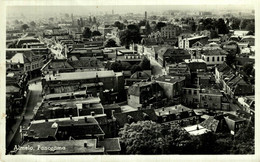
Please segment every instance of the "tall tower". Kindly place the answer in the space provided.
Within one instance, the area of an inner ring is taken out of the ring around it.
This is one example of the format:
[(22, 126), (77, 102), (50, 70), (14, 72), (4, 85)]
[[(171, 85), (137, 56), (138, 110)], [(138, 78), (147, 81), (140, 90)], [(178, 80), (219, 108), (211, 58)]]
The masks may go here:
[(145, 20), (147, 20), (147, 11), (145, 11)]

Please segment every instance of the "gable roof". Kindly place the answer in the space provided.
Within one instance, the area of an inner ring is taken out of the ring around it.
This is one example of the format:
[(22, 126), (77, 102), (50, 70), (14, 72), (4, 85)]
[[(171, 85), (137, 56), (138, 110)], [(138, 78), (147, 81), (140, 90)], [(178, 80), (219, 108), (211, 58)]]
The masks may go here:
[(214, 132), (216, 132), (219, 122), (218, 120), (217, 120), (213, 118), (215, 117), (211, 116), (210, 117), (201, 123), (199, 124), (202, 126), (205, 128), (206, 128)]
[(140, 121), (144, 121), (145, 120), (144, 115), (148, 115), (149, 120), (156, 121), (157, 117), (153, 109), (145, 109), (145, 110), (129, 111), (130, 112), (118, 113), (114, 113), (114, 116), (120, 127), (123, 127), (124, 125), (124, 124), (128, 123), (128, 115), (131, 116), (134, 122)]

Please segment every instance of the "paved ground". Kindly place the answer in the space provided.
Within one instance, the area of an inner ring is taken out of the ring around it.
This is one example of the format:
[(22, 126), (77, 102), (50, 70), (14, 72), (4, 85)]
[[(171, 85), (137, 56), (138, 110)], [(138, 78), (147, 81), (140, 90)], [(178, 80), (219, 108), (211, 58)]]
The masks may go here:
[[(29, 89), (30, 91), (28, 101), (25, 106), (25, 108), (21, 116), (16, 123), (12, 128), (13, 132), (10, 131), (6, 139), (7, 147), (7, 151), (13, 149), (15, 145), (17, 145), (21, 143), (21, 138), (19, 130), (20, 130), (20, 124), (21, 126), (25, 126), (27, 127), (29, 123), (33, 116), (33, 110), (37, 103), (38, 101), (39, 103), (42, 99), (41, 94), (42, 89), (41, 86), (41, 82), (37, 82), (37, 84), (33, 83), (29, 85)], [(24, 115), (24, 120), (22, 120), (22, 119)]]

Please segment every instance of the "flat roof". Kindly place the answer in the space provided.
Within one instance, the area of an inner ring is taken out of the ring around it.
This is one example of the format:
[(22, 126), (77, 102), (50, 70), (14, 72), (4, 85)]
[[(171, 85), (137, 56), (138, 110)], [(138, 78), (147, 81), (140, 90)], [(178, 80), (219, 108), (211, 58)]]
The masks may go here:
[[(22, 147), (32, 147), (33, 149), (34, 150), (28, 149), (23, 149), (19, 150), (17, 154), (29, 154), (48, 155), (53, 154), (51, 155), (64, 154), (79, 154), (98, 153), (103, 153), (104, 151), (104, 146), (100, 147), (98, 147), (96, 146), (97, 142), (97, 139), (85, 139), (83, 140), (71, 140), (53, 141), (33, 142), (28, 142), (23, 144)], [(84, 145), (86, 144), (87, 146), (85, 147)]]
[(62, 73), (58, 73), (60, 74), (53, 76), (55, 75), (50, 74), (46, 75), (45, 76), (46, 81), (55, 80), (74, 80), (89, 79), (96, 78), (96, 76), (104, 78), (107, 77), (111, 77), (115, 76), (115, 75), (114, 71), (110, 70), (111, 71), (92, 71), (76, 72)]
[(210, 130), (205, 128), (198, 124), (199, 125), (194, 125), (183, 128), (191, 135), (201, 135), (206, 133), (210, 131), (212, 130)]

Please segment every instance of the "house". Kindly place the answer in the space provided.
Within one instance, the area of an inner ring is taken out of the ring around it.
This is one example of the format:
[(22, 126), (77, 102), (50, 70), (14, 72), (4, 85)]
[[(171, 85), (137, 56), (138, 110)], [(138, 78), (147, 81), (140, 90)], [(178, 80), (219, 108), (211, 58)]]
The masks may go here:
[(222, 93), (217, 89), (210, 88), (206, 88), (199, 91), (199, 104), (200, 108), (210, 109), (217, 110), (223, 110), (227, 111), (230, 110), (230, 107), (228, 102), (224, 102), (224, 97)]
[(81, 57), (78, 59), (77, 57), (73, 57), (76, 59), (70, 58), (68, 59), (68, 63), (74, 68), (76, 72), (81, 71), (101, 71), (105, 70), (105, 69), (101, 61), (98, 59), (94, 57)]
[(243, 106), (244, 110), (245, 111), (249, 113), (254, 114), (255, 112), (255, 96), (247, 96), (243, 97), (239, 97), (238, 99), (238, 103), (242, 106)]
[[(68, 93), (68, 92), (72, 92), (78, 89), (79, 90), (83, 90), (90, 89), (91, 89), (92, 86), (92, 92), (98, 96), (100, 96), (102, 103), (106, 101), (107, 102), (112, 102), (116, 100), (124, 90), (124, 80), (123, 75), (121, 72), (115, 73), (112, 71), (87, 71), (83, 72), (77, 72), (69, 73), (71, 72), (52, 74), (48, 74), (43, 77), (42, 81), (43, 89), (43, 93), (46, 94), (50, 94), (55, 93), (55, 87), (61, 90), (61, 92)], [(63, 87), (71, 87), (69, 88), (65, 88)]]
[(189, 108), (182, 105), (174, 105), (176, 106), (165, 107), (157, 109), (154, 109), (156, 115), (159, 123), (166, 124), (170, 123), (171, 124), (176, 123), (183, 127), (188, 125), (192, 125), (198, 123), (199, 121), (199, 117), (194, 113), (192, 109)]
[(186, 49), (193, 48), (196, 46), (197, 47), (201, 47), (208, 43), (208, 37), (203, 35), (204, 36), (182, 36), (184, 35), (178, 37), (178, 47), (182, 49)]
[(165, 104), (166, 100), (167, 100), (164, 96), (164, 91), (162, 87), (157, 83), (154, 81), (150, 82), (140, 82), (136, 83), (129, 87), (128, 91), (127, 104), (135, 108), (139, 108), (144, 109), (147, 107), (149, 108), (153, 108), (155, 107), (157, 108)]
[(119, 142), (119, 138), (105, 138), (103, 141), (99, 141), (96, 139), (71, 140), (49, 141), (42, 141), (26, 142), (20, 147), (23, 148), (29, 148), (27, 149), (19, 149), (17, 153), (19, 155), (25, 155), (23, 154), (32, 155), (81, 155), (92, 154), (90, 155), (97, 154), (97, 155), (104, 154), (118, 154), (121, 150), (121, 148)]
[(223, 79), (223, 89), (226, 94), (232, 98), (237, 97), (235, 96), (252, 95), (254, 94), (254, 89), (252, 85), (246, 82), (245, 81), (240, 75), (232, 74), (231, 74), (224, 78)]
[(158, 50), (158, 62), (161, 66), (165, 67), (167, 63), (168, 64), (173, 63), (177, 63), (181, 62), (185, 59), (190, 59), (191, 57), (191, 56), (188, 52), (188, 51), (182, 49), (178, 49), (170, 47), (164, 47)]
[(18, 48), (20, 49), (7, 49), (6, 52), (6, 61), (9, 66), (10, 67), (15, 66), (20, 69), (23, 71), (21, 72), (26, 72), (28, 73), (30, 78), (37, 77), (35, 76), (40, 76), (41, 73), (40, 70), (46, 60), (46, 58), (42, 55), (38, 55), (33, 53), (31, 49), (22, 49)]
[(185, 81), (186, 77), (182, 76), (174, 76), (162, 75), (164, 76), (159, 76), (159, 77), (155, 79), (156, 83), (157, 83), (162, 87), (167, 98), (173, 102), (178, 103), (180, 103), (182, 91), (182, 87), (186, 86), (185, 85)]
[(138, 110), (126, 112), (120, 113), (114, 113), (113, 116), (116, 120), (116, 124), (117, 123), (119, 128), (122, 128), (126, 123), (130, 124), (134, 122), (149, 120), (156, 122), (157, 121), (157, 117), (154, 110), (152, 109), (146, 109), (142, 110)]
[(181, 28), (178, 26), (176, 26), (172, 24), (167, 24), (167, 25), (161, 28), (161, 36), (164, 38), (174, 38), (178, 36), (181, 32)]
[(240, 41), (240, 43), (248, 43), (250, 47), (251, 46), (255, 46), (255, 36), (249, 35), (248, 36), (244, 36)]
[(217, 49), (219, 50), (205, 50), (201, 51), (201, 59), (204, 60), (208, 67), (209, 66), (218, 65), (223, 63), (226, 59), (226, 57), (228, 53), (224, 50), (223, 50)]
[(221, 83), (223, 86), (224, 82), (223, 84), (223, 79), (229, 75), (231, 73), (233, 73), (233, 71), (231, 67), (224, 62), (223, 64), (220, 64), (215, 67), (215, 77), (216, 83)]
[(64, 140), (68, 140), (72, 138), (77, 139), (84, 139), (96, 137), (99, 140), (103, 140), (104, 138), (105, 133), (104, 133), (96, 119), (92, 116), (82, 116), (80, 117), (58, 118), (54, 119), (50, 119), (31, 121), (30, 125), (27, 129), (23, 130), (22, 131), (22, 138), (26, 141), (49, 141)]
[(244, 125), (246, 124), (246, 120), (229, 113), (225, 114), (224, 113), (224, 118), (227, 124), (231, 134), (234, 135), (236, 134), (239, 129), (240, 128)]
[(200, 59), (185, 59), (184, 61), (188, 66), (191, 73), (195, 73), (199, 71), (207, 71), (207, 66), (204, 60)]
[(41, 71), (43, 74), (43, 75), (59, 73), (66, 72), (71, 72), (75, 71), (73, 67), (66, 59), (52, 59), (50, 60), (46, 63), (46, 64), (42, 66)]
[(88, 97), (86, 98), (80, 97), (69, 99), (65, 99), (70, 97), (65, 96), (61, 98), (56, 97), (57, 100), (53, 100), (56, 98), (48, 99), (47, 100), (42, 102), (40, 106), (38, 107), (34, 116), (34, 120), (52, 119), (73, 116), (71, 117), (78, 116), (82, 116), (91, 115), (96, 116), (94, 115), (104, 114), (104, 109), (98, 97)]
[(23, 44), (28, 43), (40, 43), (40, 40), (38, 38), (30, 37), (22, 37), (24, 38), (20, 38), (17, 40), (16, 47), (17, 48), (22, 48), (23, 46)]
[(141, 62), (143, 57), (137, 53), (134, 49), (132, 50), (124, 49), (126, 50), (121, 50), (117, 51), (116, 55), (116, 59), (117, 61), (126, 62), (130, 63), (131, 65), (138, 64)]

